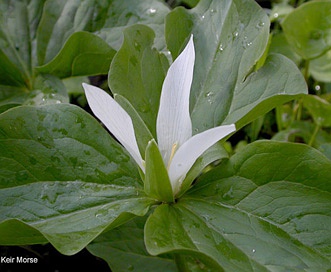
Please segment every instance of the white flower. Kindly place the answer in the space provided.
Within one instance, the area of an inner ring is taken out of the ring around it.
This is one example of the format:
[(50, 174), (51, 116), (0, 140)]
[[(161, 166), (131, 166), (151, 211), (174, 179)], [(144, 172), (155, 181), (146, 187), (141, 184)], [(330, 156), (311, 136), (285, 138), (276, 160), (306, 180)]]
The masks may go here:
[[(168, 71), (163, 84), (161, 95), (156, 127), (157, 135), (157, 143), (167, 169), (174, 196), (179, 192), (181, 183), (190, 169), (198, 158), (205, 151), (215, 143), (231, 133), (235, 131), (235, 124), (215, 127), (192, 136), (192, 125), (189, 110), (189, 101), (190, 91), (193, 75), (195, 56), (193, 37), (192, 35), (190, 39), (183, 51), (172, 64)], [(128, 114), (113, 98), (104, 91), (96, 87), (83, 83), (88, 103), (93, 112), (104, 124), (108, 129), (127, 150), (139, 166), (144, 173), (145, 171), (145, 164), (139, 151), (134, 131), (132, 120)]]

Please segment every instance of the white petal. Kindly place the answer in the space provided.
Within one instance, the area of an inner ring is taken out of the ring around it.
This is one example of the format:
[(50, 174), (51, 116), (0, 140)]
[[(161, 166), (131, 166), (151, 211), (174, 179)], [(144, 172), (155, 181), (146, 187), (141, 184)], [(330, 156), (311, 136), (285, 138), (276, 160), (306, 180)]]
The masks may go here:
[(185, 177), (187, 173), (193, 165), (199, 156), (210, 147), (217, 142), (229, 134), (235, 131), (235, 125), (233, 124), (231, 125), (221, 126), (210, 129), (203, 132), (195, 135), (192, 137), (181, 146), (175, 154), (172, 160), (169, 170), (169, 177), (172, 184), (173, 190), (175, 195), (177, 193), (180, 187), (180, 183)]
[(192, 35), (186, 47), (169, 68), (163, 84), (158, 115), (157, 118), (157, 133), (158, 145), (166, 165), (169, 160), (173, 144), (177, 143), (179, 146), (192, 136), (192, 126), (189, 111), (189, 104), (190, 90), (193, 76), (193, 72), (195, 57), (193, 39)]
[(140, 154), (134, 132), (133, 124), (131, 118), (125, 110), (109, 95), (101, 89), (94, 86), (83, 83), (83, 88), (84, 88), (87, 100), (90, 107), (93, 112), (116, 138), (125, 148), (133, 158), (144, 172), (143, 160)]

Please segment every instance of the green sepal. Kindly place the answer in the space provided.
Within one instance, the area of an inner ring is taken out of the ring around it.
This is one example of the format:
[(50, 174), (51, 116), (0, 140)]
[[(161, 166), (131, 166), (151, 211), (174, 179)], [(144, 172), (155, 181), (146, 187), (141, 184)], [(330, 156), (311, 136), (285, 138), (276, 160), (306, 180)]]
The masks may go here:
[(163, 202), (174, 202), (174, 198), (170, 181), (167, 170), (164, 164), (163, 159), (156, 143), (153, 138), (148, 144), (146, 150), (145, 158), (146, 162), (145, 181), (144, 185), (145, 193), (150, 197), (155, 198)]

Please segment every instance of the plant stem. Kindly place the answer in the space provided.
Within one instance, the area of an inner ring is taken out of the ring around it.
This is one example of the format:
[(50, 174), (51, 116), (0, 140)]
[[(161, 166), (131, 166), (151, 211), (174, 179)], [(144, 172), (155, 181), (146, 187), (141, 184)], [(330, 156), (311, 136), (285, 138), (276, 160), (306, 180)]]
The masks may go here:
[(309, 68), (310, 62), (309, 60), (305, 60), (305, 61), (304, 65), (305, 63), (303, 74), (306, 82), (308, 83), (309, 75)]
[(312, 145), (314, 142), (316, 138), (318, 132), (320, 128), (320, 125), (316, 124), (315, 128), (311, 137), (308, 144), (309, 146), (313, 146)]
[(179, 272), (189, 272), (189, 270), (185, 261), (185, 257), (184, 259), (183, 255), (179, 254), (174, 254), (174, 259)]

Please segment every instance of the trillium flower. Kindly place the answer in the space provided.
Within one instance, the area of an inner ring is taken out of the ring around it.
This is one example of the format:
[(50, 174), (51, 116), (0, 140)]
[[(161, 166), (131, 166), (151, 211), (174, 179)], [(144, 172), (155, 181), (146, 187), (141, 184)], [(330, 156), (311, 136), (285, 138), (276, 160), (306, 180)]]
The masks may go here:
[[(156, 126), (157, 138), (157, 144), (167, 170), (172, 189), (172, 192), (174, 196), (179, 192), (181, 183), (195, 162), (207, 149), (226, 136), (235, 131), (235, 124), (212, 128), (192, 136), (192, 125), (189, 110), (189, 101), (195, 58), (193, 35), (190, 39), (185, 48), (172, 64), (169, 69), (163, 83)], [(83, 83), (88, 103), (93, 112), (124, 147), (129, 153), (145, 174), (145, 163), (139, 151), (132, 120), (128, 113), (109, 95), (103, 90), (93, 86)]]

